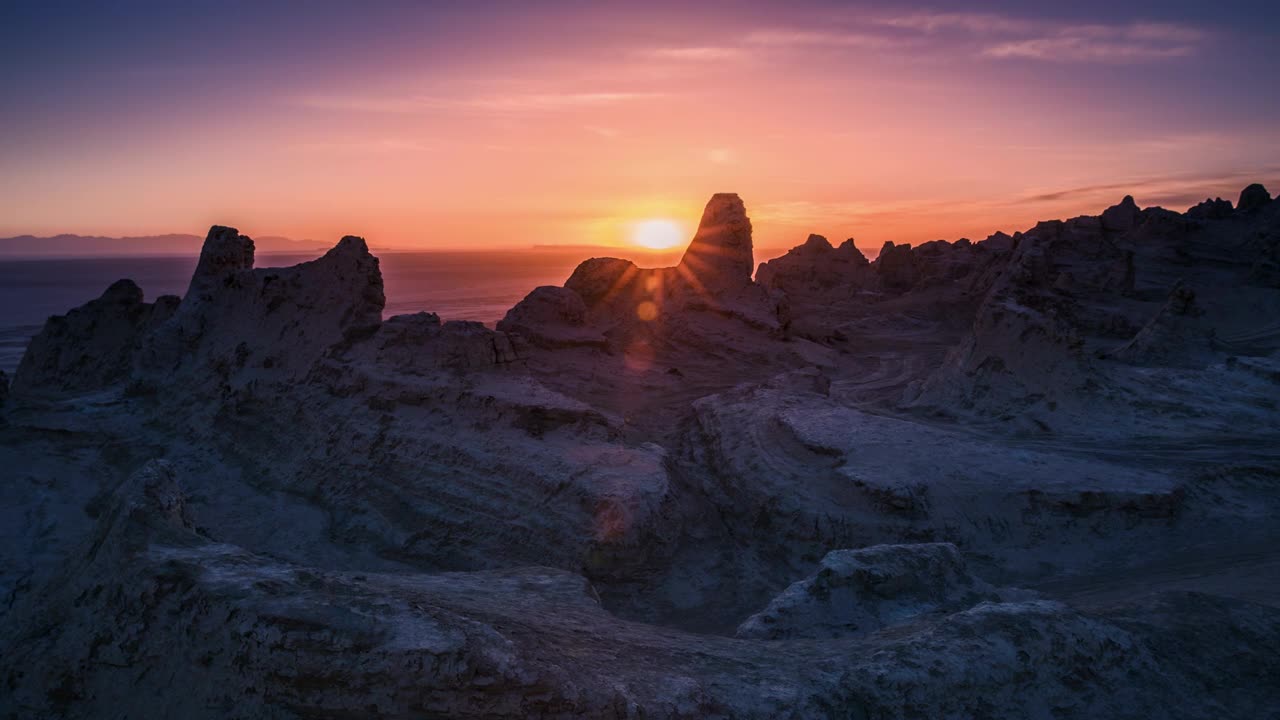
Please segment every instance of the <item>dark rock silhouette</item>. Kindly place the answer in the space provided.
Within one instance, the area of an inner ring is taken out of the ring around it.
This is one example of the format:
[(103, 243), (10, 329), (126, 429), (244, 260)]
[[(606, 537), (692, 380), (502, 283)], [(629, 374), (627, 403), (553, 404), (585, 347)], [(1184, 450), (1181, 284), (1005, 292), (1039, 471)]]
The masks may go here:
[(98, 298), (61, 316), (51, 317), (37, 336), (33, 338), (14, 376), (12, 391), (16, 394), (44, 391), (79, 391), (105, 387), (128, 377), (134, 355), (143, 336), (168, 319), (175, 311), (179, 299), (164, 295), (154, 303), (144, 303), (142, 290), (133, 281), (125, 279), (114, 283)]
[(1218, 220), (1226, 218), (1230, 216), (1234, 209), (1230, 201), (1219, 198), (1215, 199), (1208, 199), (1195, 206), (1188, 210), (1187, 215), (1190, 218), (1200, 220)]
[(1272, 198), (1269, 193), (1263, 185), (1255, 183), (1248, 186), (1242, 191), (1237, 204), (1237, 209), (1241, 212), (1251, 212), (1259, 209), (1270, 203)]
[(1124, 232), (1130, 230), (1138, 220), (1140, 212), (1132, 196), (1126, 195), (1120, 203), (1105, 210), (1101, 216), (1101, 222), (1104, 230), (1115, 232)]

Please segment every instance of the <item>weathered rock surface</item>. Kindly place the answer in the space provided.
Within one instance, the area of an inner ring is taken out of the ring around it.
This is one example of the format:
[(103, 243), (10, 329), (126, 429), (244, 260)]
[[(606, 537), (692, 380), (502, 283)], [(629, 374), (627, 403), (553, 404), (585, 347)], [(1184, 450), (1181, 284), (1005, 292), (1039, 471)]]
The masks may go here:
[[(493, 329), (424, 312), (383, 319), (382, 274), (361, 240), (347, 237), (322, 258), (290, 268), (254, 268), (252, 241), (229, 228), (213, 228), (187, 296), (147, 307), (133, 290), (82, 313), (28, 352), (38, 372), (0, 411), (0, 631), (0, 717), (832, 717), (1262, 717), (1280, 702), (1280, 667), (1280, 491), (1280, 333), (1280, 203), (1179, 213), (1123, 201), (1106, 212), (985, 239), (897, 246), (874, 262), (816, 236), (751, 277), (750, 221), (736, 196), (716, 196), (681, 267), (649, 269), (608, 257), (583, 262), (562, 287), (537, 288)], [(685, 279), (696, 264), (711, 286)]]
[(1182, 365), (1201, 366), (1213, 357), (1212, 330), (1204, 326), (1201, 320), (1204, 312), (1197, 304), (1194, 290), (1180, 284), (1172, 290), (1168, 301), (1142, 330), (1129, 341), (1109, 354), (1114, 359), (1133, 364), (1155, 366), (1175, 366)]
[(442, 369), (463, 370), (487, 369), (513, 362), (518, 358), (508, 338), (504, 333), (491, 330), (480, 323), (471, 321), (442, 321), (435, 313), (420, 313), (394, 316), (379, 324), (371, 338), (358, 340), (347, 347), (336, 348), (330, 352), (347, 362), (385, 368), (397, 372), (430, 376)]
[[(568, 573), (542, 568), (448, 574), (340, 572), (282, 562), (209, 538), (192, 521), (170, 467), (150, 463), (113, 493), (80, 557), (68, 564), (62, 579), (23, 601), (10, 617), (24, 622), (5, 626), (1, 667), (10, 691), (0, 698), (0, 712), (81, 718), (113, 713), (204, 717), (413, 716), (425, 713), (456, 717), (775, 717), (781, 714), (820, 717), (858, 707), (879, 717), (961, 716), (1022, 717), (1048, 707), (1066, 717), (1161, 715), (1192, 718), (1226, 708), (1233, 714), (1262, 713), (1272, 706), (1280, 673), (1280, 610), (1189, 593), (1164, 594), (1140, 603), (1088, 614), (1053, 601), (986, 602), (952, 615), (920, 617), (897, 633), (827, 641), (753, 641), (689, 634), (618, 621), (600, 609), (588, 584)], [(1221, 674), (1252, 679), (1246, 686), (1214, 682)], [(21, 627), (53, 629), (45, 632), (12, 632)]]
[(772, 600), (766, 608), (746, 620), (737, 630), (736, 637), (763, 639), (803, 638), (821, 639), (864, 635), (926, 615), (961, 611), (984, 601), (999, 599), (993, 588), (970, 575), (958, 550), (948, 542), (914, 545), (883, 545), (855, 550), (839, 550), (828, 553), (813, 574), (793, 584)]

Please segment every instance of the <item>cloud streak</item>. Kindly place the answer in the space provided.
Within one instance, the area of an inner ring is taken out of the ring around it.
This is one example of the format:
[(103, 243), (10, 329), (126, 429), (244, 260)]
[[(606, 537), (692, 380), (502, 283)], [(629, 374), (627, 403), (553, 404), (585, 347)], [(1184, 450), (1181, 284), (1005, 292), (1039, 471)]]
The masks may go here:
[(1084, 24), (979, 12), (934, 12), (918, 11), (899, 14), (842, 16), (820, 26), (804, 25), (782, 28), (748, 28), (736, 42), (706, 46), (650, 48), (641, 52), (648, 59), (681, 62), (735, 61), (751, 59), (763, 52), (802, 52), (819, 49), (922, 53), (1000, 60), (1070, 63), (1120, 63), (1153, 62), (1197, 55), (1210, 38), (1209, 33), (1190, 26), (1167, 22), (1090, 23)]
[(1191, 56), (1197, 53), (1207, 38), (1205, 33), (1196, 29), (1167, 23), (1134, 23), (1122, 26), (1094, 25), (1080, 25), (1044, 30), (1032, 37), (999, 42), (985, 47), (981, 54), (987, 57), (1002, 59), (1026, 59), (1056, 62), (1094, 62), (1115, 63), (1153, 61)]
[(549, 112), (582, 108), (601, 107), (663, 97), (665, 93), (639, 92), (561, 92), (557, 93), (530, 93), (498, 94), (467, 97), (323, 94), (305, 95), (294, 98), (294, 104), (311, 109), (356, 112), (402, 114), (423, 113), (438, 110), (456, 110), (495, 113)]

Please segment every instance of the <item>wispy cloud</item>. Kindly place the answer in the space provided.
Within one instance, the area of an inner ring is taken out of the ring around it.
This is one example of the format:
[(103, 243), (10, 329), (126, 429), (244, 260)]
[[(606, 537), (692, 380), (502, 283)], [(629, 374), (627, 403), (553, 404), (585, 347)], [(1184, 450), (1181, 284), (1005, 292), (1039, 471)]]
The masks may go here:
[(875, 17), (871, 19), (872, 23), (883, 26), (926, 33), (959, 30), (980, 34), (995, 33), (1012, 33), (1027, 32), (1035, 29), (1036, 23), (1027, 20), (1003, 15), (986, 13), (942, 12), (914, 12), (906, 14)]
[(1058, 62), (1140, 62), (1185, 57), (1196, 54), (1207, 37), (1203, 32), (1189, 27), (1163, 23), (1135, 23), (1121, 26), (1097, 25), (1077, 25), (1045, 30), (1035, 36), (998, 42), (984, 47), (981, 54), (988, 57), (1007, 59), (1016, 58)]
[(296, 152), (311, 153), (315, 152), (364, 155), (385, 153), (390, 154), (437, 152), (442, 147), (412, 139), (397, 137), (374, 138), (347, 138), (327, 139), (299, 142), (288, 145), (285, 149)]
[(500, 94), (462, 97), (363, 95), (306, 95), (295, 98), (296, 104), (312, 109), (378, 113), (420, 113), (435, 110), (466, 110), (491, 113), (516, 113), (534, 111), (553, 111), (579, 108), (598, 107), (663, 97), (664, 93), (634, 92), (563, 92), (559, 93), (534, 93)]
[(1280, 165), (1242, 171), (1153, 177), (1134, 177), (1122, 182), (1106, 183), (1043, 191), (1032, 191), (1016, 200), (1020, 203), (1038, 204), (1068, 201), (1092, 204), (1101, 207), (1117, 201), (1124, 194), (1132, 194), (1142, 206), (1159, 205), (1181, 210), (1208, 197), (1222, 196), (1234, 200), (1237, 193), (1248, 184), (1280, 176)]
[(651, 48), (641, 51), (645, 57), (657, 60), (699, 62), (749, 59), (763, 51), (780, 52), (828, 48), (884, 52), (901, 51), (919, 52), (927, 47), (931, 54), (947, 54), (991, 59), (1107, 63), (1146, 62), (1196, 55), (1210, 38), (1206, 31), (1178, 23), (1145, 21), (1109, 24), (1105, 23), (1082, 24), (994, 13), (917, 11), (905, 13), (877, 15), (845, 15), (825, 25), (782, 28), (759, 28), (742, 33), (736, 42), (701, 45)]
[(792, 30), (759, 30), (748, 33), (743, 41), (747, 44), (758, 46), (787, 47), (807, 47), (820, 46), (882, 48), (900, 44), (902, 40), (891, 36), (872, 32), (811, 30), (794, 29)]
[(644, 50), (641, 54), (650, 59), (681, 61), (711, 61), (735, 59), (743, 56), (743, 50), (737, 47), (725, 46), (690, 46), (686, 47), (661, 47)]

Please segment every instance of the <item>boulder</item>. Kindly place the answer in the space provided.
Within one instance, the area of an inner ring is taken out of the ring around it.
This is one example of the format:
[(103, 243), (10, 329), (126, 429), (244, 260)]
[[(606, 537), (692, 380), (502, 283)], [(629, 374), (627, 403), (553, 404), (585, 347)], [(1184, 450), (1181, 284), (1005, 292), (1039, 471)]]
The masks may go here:
[(772, 600), (765, 609), (747, 619), (737, 630), (737, 637), (747, 639), (819, 639), (860, 636), (925, 615), (962, 611), (984, 601), (999, 599), (992, 587), (970, 575), (957, 548), (948, 542), (912, 545), (882, 545), (856, 550), (838, 550), (828, 553), (813, 574), (793, 584)]
[(640, 269), (630, 260), (607, 258), (590, 258), (580, 263), (565, 283), (564, 287), (577, 295), (588, 309), (613, 298), (629, 286)]
[(519, 303), (513, 307), (497, 325), (499, 331), (517, 335), (531, 343), (545, 347), (602, 346), (607, 342), (602, 335), (585, 327), (587, 308), (577, 293), (567, 288), (552, 286), (543, 286), (534, 289)]

